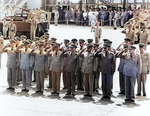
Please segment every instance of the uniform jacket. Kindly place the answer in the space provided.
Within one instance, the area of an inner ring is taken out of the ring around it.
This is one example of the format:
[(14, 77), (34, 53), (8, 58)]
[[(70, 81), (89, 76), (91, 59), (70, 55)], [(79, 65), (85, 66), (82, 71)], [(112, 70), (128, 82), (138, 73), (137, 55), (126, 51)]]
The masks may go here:
[(8, 51), (7, 54), (7, 66), (6, 64), (7, 68), (13, 68), (13, 69), (17, 68), (17, 53), (12, 51)]
[(46, 58), (46, 56), (37, 54), (35, 54), (34, 68), (34, 70), (40, 72), (44, 72), (45, 68)]
[(99, 55), (100, 59), (100, 71), (105, 74), (114, 74), (116, 65), (116, 61), (114, 53), (110, 52), (109, 51), (107, 56), (105, 56), (105, 51), (102, 51), (102, 53), (101, 51)]
[(66, 57), (66, 69), (65, 67), (66, 72), (75, 72), (76, 73), (77, 71), (76, 67), (77, 69), (76, 65), (77, 67), (77, 54), (74, 52), (69, 51), (64, 53), (64, 57)]
[(95, 26), (95, 32), (94, 36), (100, 38), (101, 38), (102, 30), (100, 26), (96, 27), (98, 26)]
[(150, 71), (150, 54), (147, 52), (145, 50), (143, 54), (140, 54), (142, 62), (142, 68), (141, 73), (147, 73), (147, 69), (148, 70)]
[(83, 52), (83, 57), (84, 57), (82, 65), (81, 71), (86, 74), (93, 74), (95, 68), (94, 67), (94, 53), (93, 52), (87, 53), (89, 52), (85, 52), (84, 54)]
[(56, 51), (52, 51), (54, 52), (51, 52), (51, 57), (49, 61), (51, 61), (49, 63), (50, 67), (49, 70), (55, 72), (61, 72), (63, 68), (62, 62), (61, 59), (62, 61), (61, 54), (63, 52), (59, 51), (58, 50), (57, 54), (56, 56)]
[(132, 77), (137, 77), (138, 73), (140, 76), (141, 72), (141, 59), (139, 55), (140, 54), (134, 54), (132, 58), (126, 59), (124, 59), (125, 65), (124, 63), (123, 73), (124, 75)]

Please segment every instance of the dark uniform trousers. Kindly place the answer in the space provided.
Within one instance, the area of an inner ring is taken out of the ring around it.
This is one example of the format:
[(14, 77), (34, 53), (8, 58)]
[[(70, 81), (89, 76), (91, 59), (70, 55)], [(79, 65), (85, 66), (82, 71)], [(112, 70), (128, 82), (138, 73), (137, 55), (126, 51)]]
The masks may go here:
[(52, 86), (53, 92), (60, 92), (60, 80), (61, 72), (51, 72), (52, 74)]
[(64, 71), (63, 72), (63, 82), (64, 88), (67, 88), (67, 74), (66, 73), (68, 72)]
[(15, 86), (16, 84), (16, 69), (14, 68), (7, 68), (7, 79), (9, 87)]
[(79, 68), (79, 69), (76, 76), (78, 76), (75, 78), (79, 78), (77, 80), (78, 85), (78, 89), (83, 89), (84, 83), (83, 82), (83, 78), (84, 74), (81, 72), (81, 68)]
[(44, 89), (44, 81), (45, 75), (45, 71), (40, 72), (36, 71), (35, 70), (36, 75), (36, 79), (37, 87), (37, 91), (43, 91)]
[(136, 79), (136, 77), (132, 77), (128, 76), (125, 75), (125, 93), (126, 99), (130, 99), (135, 98), (134, 95), (134, 90)]
[(85, 74), (84, 72), (84, 79), (85, 91), (85, 95), (92, 95), (93, 93), (93, 80), (94, 82), (93, 74)]
[(120, 92), (125, 92), (125, 78), (123, 73), (121, 72), (119, 72), (119, 82), (120, 88)]
[(102, 73), (102, 88), (103, 96), (111, 97), (111, 93), (112, 81), (112, 75), (108, 74), (107, 74)]
[(74, 93), (75, 91), (75, 83), (76, 79), (74, 75), (74, 72), (66, 72), (66, 75), (67, 79), (66, 77), (67, 83), (67, 93), (72, 93), (70, 92)]
[(50, 71), (48, 72), (49, 76), (49, 86), (52, 87), (52, 72)]
[(99, 88), (99, 81), (100, 71), (96, 71), (94, 75), (94, 85), (93, 83), (94, 87), (93, 85), (93, 90), (95, 90)]

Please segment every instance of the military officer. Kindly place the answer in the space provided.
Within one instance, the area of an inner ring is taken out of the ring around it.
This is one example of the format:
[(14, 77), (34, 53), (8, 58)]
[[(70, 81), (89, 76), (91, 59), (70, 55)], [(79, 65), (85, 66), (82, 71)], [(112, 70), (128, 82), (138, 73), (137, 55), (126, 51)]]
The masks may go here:
[(54, 12), (54, 21), (56, 27), (58, 24), (59, 13), (57, 9), (55, 9)]
[(36, 79), (37, 87), (36, 85), (37, 89), (36, 93), (43, 93), (44, 89), (44, 81), (45, 71), (45, 67), (46, 55), (45, 57), (46, 54), (43, 49), (44, 43), (45, 42), (40, 41), (38, 45), (39, 46), (39, 50), (37, 50), (34, 52), (35, 54), (34, 69), (34, 70), (36, 74)]
[(16, 51), (21, 53), (20, 68), (22, 71), (22, 75), (23, 87), (22, 91), (29, 92), (30, 85), (31, 83), (30, 70), (33, 64), (33, 59), (31, 58), (30, 53), (34, 52), (33, 51), (33, 50), (29, 48), (29, 43), (30, 42), (26, 41), (16, 49)]
[(114, 11), (114, 20), (113, 18), (114, 30), (118, 29), (117, 28), (117, 24), (118, 16), (117, 11)]
[(129, 101), (134, 102), (134, 90), (136, 79), (137, 76), (141, 74), (141, 59), (138, 53), (137, 55), (135, 52), (136, 47), (132, 45), (127, 47), (129, 48), (129, 52), (128, 53), (124, 55), (125, 61), (124, 67), (123, 69), (123, 73), (125, 76), (125, 94), (126, 98), (125, 100), (126, 102)]
[(36, 34), (37, 25), (37, 21), (35, 19), (33, 15), (31, 22), (30, 33), (30, 39), (34, 39)]
[[(95, 69), (94, 78), (93, 91), (94, 91), (98, 92), (99, 84), (100, 68), (99, 58), (97, 57), (95, 57), (94, 62), (95, 67), (94, 71)], [(96, 54), (100, 52), (99, 48), (98, 50), (99, 44), (98, 43), (94, 43), (94, 47), (93, 45), (94, 49), (94, 52), (93, 50), (94, 54)]]
[(11, 19), (10, 22), (9, 27), (8, 25), (9, 29), (9, 39), (14, 39), (14, 37), (16, 34), (17, 30), (16, 26), (13, 21), (13, 19)]
[(57, 94), (58, 95), (60, 91), (60, 78), (63, 65), (62, 64), (61, 54), (62, 52), (58, 49), (60, 48), (60, 44), (56, 43), (54, 47), (54, 51), (52, 51), (50, 52), (52, 59), (51, 57), (51, 61), (49, 65), (50, 65), (49, 71), (50, 70), (52, 74), (52, 86), (53, 92), (50, 94)]
[(100, 41), (101, 36), (102, 34), (102, 30), (100, 26), (99, 27), (99, 22), (97, 22), (95, 28), (94, 26), (95, 32), (94, 37), (95, 35), (95, 43), (99, 43)]
[(88, 44), (93, 44), (93, 39), (87, 39)]
[(1, 61), (2, 49), (4, 46), (4, 37), (0, 37), (0, 70), (1, 68)]
[[(20, 82), (22, 80), (20, 66), (20, 62), (21, 54), (18, 52), (16, 52), (17, 56), (17, 62), (18, 60), (16, 70), (16, 76), (17, 82)], [(18, 37), (15, 37), (15, 41), (16, 41), (15, 45), (15, 49), (18, 49), (16, 48), (20, 46), (20, 42), (22, 40)]]
[(69, 46), (69, 51), (63, 53), (63, 56), (66, 57), (66, 62), (67, 60), (66, 65), (66, 74), (67, 80), (66, 78), (67, 82), (67, 94), (65, 95), (71, 95), (72, 93), (72, 96), (75, 96), (75, 84), (76, 80), (75, 75), (77, 71), (76, 67), (77, 65), (77, 55), (75, 51), (76, 47), (77, 49), (76, 45), (72, 44)]
[(41, 22), (45, 22), (46, 20), (46, 16), (45, 11), (42, 11), (41, 15), (40, 13), (40, 20)]
[(85, 50), (84, 44), (85, 40), (84, 39), (80, 39), (79, 41), (80, 47), (76, 49), (78, 55), (77, 62), (77, 72), (76, 76), (78, 85), (77, 86), (77, 90), (84, 90), (84, 88), (83, 85), (84, 87), (83, 80), (83, 74), (81, 70), (82, 65), (83, 61), (83, 57), (79, 56), (80, 53), (84, 50)]
[(15, 46), (15, 42), (12, 38), (10, 41), (10, 44), (7, 44), (2, 50), (2, 52), (7, 52), (7, 58), (8, 56), (7, 61), (7, 66), (6, 64), (7, 70), (7, 80), (8, 84), (9, 88), (8, 86), (7, 90), (14, 90), (14, 86), (16, 85), (16, 75), (17, 61), (17, 55), (15, 51), (14, 44)]
[(139, 45), (140, 55), (142, 63), (142, 64), (141, 68), (142, 66), (141, 74), (137, 76), (137, 81), (138, 87), (137, 92), (137, 96), (141, 96), (141, 85), (142, 83), (143, 92), (143, 96), (146, 96), (146, 92), (145, 87), (147, 78), (147, 74), (149, 74), (150, 68), (150, 54), (144, 50), (144, 48), (146, 45), (142, 43), (140, 44)]
[[(62, 58), (63, 62), (62, 60), (63, 64), (63, 82), (64, 88), (62, 89), (66, 89), (67, 87), (67, 81), (66, 68), (66, 64), (67, 60), (66, 62), (66, 57), (64, 57)], [(66, 39), (64, 39), (64, 42), (65, 46), (61, 48), (63, 50), (61, 51), (67, 52), (69, 50), (69, 46), (70, 42), (69, 44), (70, 40)]]
[(130, 24), (124, 33), (126, 34), (126, 38), (130, 39), (131, 40), (131, 44), (134, 44), (135, 39), (134, 41), (135, 37), (135, 33), (132, 29), (132, 26)]
[(141, 32), (137, 33), (138, 34), (140, 39), (140, 43), (142, 43), (146, 45), (144, 48), (146, 50), (147, 45), (148, 41), (148, 32), (146, 31), (146, 27), (145, 26), (141, 27), (143, 28)]
[(4, 38), (7, 38), (7, 34), (8, 26), (8, 21), (7, 23), (6, 19), (4, 19), (3, 26), (3, 34)]
[(112, 87), (112, 75), (114, 74), (115, 70), (116, 62), (114, 52), (113, 54), (110, 50), (109, 52), (109, 48), (112, 46), (110, 44), (104, 43), (102, 52), (99, 53), (98, 56), (100, 59), (100, 68), (102, 75), (102, 89), (103, 95), (102, 99), (107, 98), (105, 99), (109, 99), (111, 98), (111, 94), (112, 90), (111, 91)]
[(48, 25), (48, 30), (50, 25), (51, 19), (51, 13), (48, 9), (47, 15)]
[(81, 52), (80, 54), (83, 58), (83, 62), (81, 70), (84, 75), (83, 79), (84, 78), (85, 93), (84, 97), (92, 97), (93, 91), (93, 84), (94, 76), (93, 78), (94, 74), (93, 76), (94, 72), (94, 52), (93, 54), (92, 49), (93, 45), (89, 44), (87, 44), (87, 51), (83, 53)]

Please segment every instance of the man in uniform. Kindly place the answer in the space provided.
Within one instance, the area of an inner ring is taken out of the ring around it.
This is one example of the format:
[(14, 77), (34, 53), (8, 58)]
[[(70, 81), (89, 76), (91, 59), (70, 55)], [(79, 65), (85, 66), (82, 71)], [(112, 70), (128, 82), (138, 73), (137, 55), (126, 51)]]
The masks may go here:
[(113, 22), (114, 26), (114, 30), (118, 29), (117, 28), (117, 24), (118, 16), (117, 11), (113, 11), (115, 12)]
[(51, 13), (48, 9), (47, 15), (48, 25), (48, 30), (50, 25), (51, 19)]
[(146, 45), (142, 43), (139, 44), (140, 55), (142, 62), (142, 67), (141, 65), (142, 71), (141, 69), (141, 74), (137, 76), (137, 83), (138, 85), (137, 96), (141, 96), (141, 85), (142, 83), (143, 92), (143, 96), (146, 96), (146, 92), (145, 87), (147, 78), (147, 74), (149, 74), (150, 68), (150, 54), (144, 50), (144, 48)]
[(37, 89), (37, 91), (35, 92), (40, 93), (38, 92), (43, 93), (44, 89), (44, 83), (45, 69), (45, 65), (46, 57), (45, 56), (46, 54), (43, 49), (44, 44), (45, 43), (41, 41), (40, 43), (39, 41), (39, 50), (37, 50), (34, 52), (35, 54), (34, 69), (34, 70), (36, 74)]
[(76, 72), (77, 60), (77, 55), (75, 51), (76, 47), (76, 45), (72, 44), (68, 47), (70, 48), (69, 51), (65, 52), (63, 55), (65, 58), (66, 56), (66, 62), (67, 60), (66, 65), (66, 75), (67, 79), (66, 77), (67, 83), (67, 94), (65, 95), (71, 95), (72, 93), (72, 96), (75, 96), (75, 84), (76, 80), (75, 75), (77, 71)]
[(6, 56), (8, 56), (7, 61), (7, 66), (6, 64), (7, 68), (7, 80), (8, 84), (9, 88), (8, 86), (7, 90), (14, 90), (14, 88), (13, 88), (16, 84), (16, 75), (17, 61), (17, 55), (14, 48), (15, 42), (13, 39), (11, 40), (10, 41), (10, 46), (8, 43), (2, 50), (2, 52), (7, 52), (8, 55)]
[(80, 53), (84, 50), (85, 50), (84, 44), (85, 40), (83, 39), (81, 39), (79, 40), (80, 46), (81, 47), (76, 49), (78, 54), (77, 63), (77, 72), (76, 76), (78, 85), (77, 86), (77, 90), (83, 90), (83, 85), (84, 87), (83, 80), (83, 74), (81, 70), (82, 65), (83, 61), (83, 57), (79, 56)]
[(32, 17), (30, 30), (30, 39), (34, 39), (35, 37), (37, 26), (37, 22), (34, 17)]
[(20, 68), (22, 71), (22, 75), (23, 87), (22, 91), (29, 92), (29, 90), (31, 82), (30, 74), (30, 70), (32, 66), (29, 65), (33, 64), (33, 59), (31, 59), (30, 54), (32, 51), (29, 47), (29, 42), (27, 41), (25, 41), (24, 44), (20, 45), (16, 50), (16, 52), (20, 52), (21, 53)]
[(13, 22), (13, 19), (10, 20), (9, 29), (9, 39), (14, 39), (14, 37), (16, 34), (17, 30), (16, 26)]
[[(66, 89), (67, 87), (67, 81), (66, 68), (66, 64), (67, 60), (66, 62), (66, 57), (64, 57), (62, 58), (63, 66), (63, 82), (64, 88), (62, 89)], [(70, 42), (69, 44), (70, 40), (66, 39), (64, 39), (64, 42), (65, 46), (61, 49), (65, 52), (67, 52), (69, 50), (69, 46)]]
[[(94, 91), (98, 92), (99, 86), (99, 82), (100, 70), (100, 66), (99, 59), (100, 58), (96, 57), (94, 59), (95, 70), (94, 68), (95, 71), (94, 76), (94, 81), (93, 85), (94, 83), (93, 87), (93, 91)], [(94, 43), (94, 55), (99, 53), (101, 51), (98, 49), (99, 45), (98, 43)]]
[(94, 76), (93, 78), (94, 74), (93, 76), (94, 72), (94, 52), (93, 54), (92, 49), (93, 45), (89, 44), (87, 44), (87, 52), (82, 53), (82, 51), (80, 54), (83, 58), (83, 62), (81, 70), (84, 75), (83, 79), (84, 78), (85, 93), (84, 97), (92, 97), (93, 91), (93, 84)]
[(105, 99), (109, 99), (111, 98), (112, 90), (112, 75), (114, 74), (115, 70), (116, 62), (114, 52), (113, 54), (110, 50), (109, 52), (109, 48), (112, 46), (110, 44), (106, 43), (104, 43), (102, 52), (99, 53), (98, 56), (100, 59), (100, 69), (102, 73), (102, 89), (103, 95), (102, 99), (107, 98)]
[(132, 27), (133, 26), (129, 25), (125, 32), (121, 32), (126, 34), (126, 38), (129, 38), (131, 40), (131, 44), (134, 44), (135, 38), (135, 34), (133, 30), (132, 31)]
[(99, 22), (97, 22), (95, 28), (94, 26), (95, 31), (95, 35), (94, 33), (95, 39), (95, 43), (98, 43), (99, 44), (102, 33), (102, 30), (100, 26), (99, 27)]
[(52, 86), (53, 92), (50, 94), (57, 94), (58, 95), (60, 91), (60, 80), (62, 68), (63, 64), (62, 66), (61, 52), (62, 53), (59, 49), (60, 48), (60, 44), (56, 43), (54, 47), (54, 51), (50, 52), (50, 54), (52, 58), (51, 57), (51, 61), (49, 65), (50, 65), (50, 71), (53, 71), (51, 72), (52, 74)]
[(134, 102), (134, 90), (136, 79), (137, 76), (141, 74), (141, 60), (140, 55), (135, 53), (135, 51), (136, 47), (132, 45), (127, 47), (129, 48), (129, 54), (122, 55), (124, 54), (121, 55), (124, 56), (125, 60), (124, 69), (123, 68), (123, 73), (125, 76), (125, 93), (126, 99), (125, 98), (126, 103), (128, 101)]
[(58, 25), (59, 13), (57, 9), (55, 9), (54, 12), (54, 21), (56, 27)]
[(45, 11), (42, 11), (42, 12), (40, 16), (40, 20), (41, 22), (45, 22), (46, 20), (46, 16)]

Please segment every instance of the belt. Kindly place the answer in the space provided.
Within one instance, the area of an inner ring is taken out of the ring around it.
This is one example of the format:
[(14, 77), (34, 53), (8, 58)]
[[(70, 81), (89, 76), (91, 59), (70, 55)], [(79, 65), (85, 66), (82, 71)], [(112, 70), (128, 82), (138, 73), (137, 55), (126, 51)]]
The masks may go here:
[(8, 31), (14, 32), (14, 30), (10, 30)]

